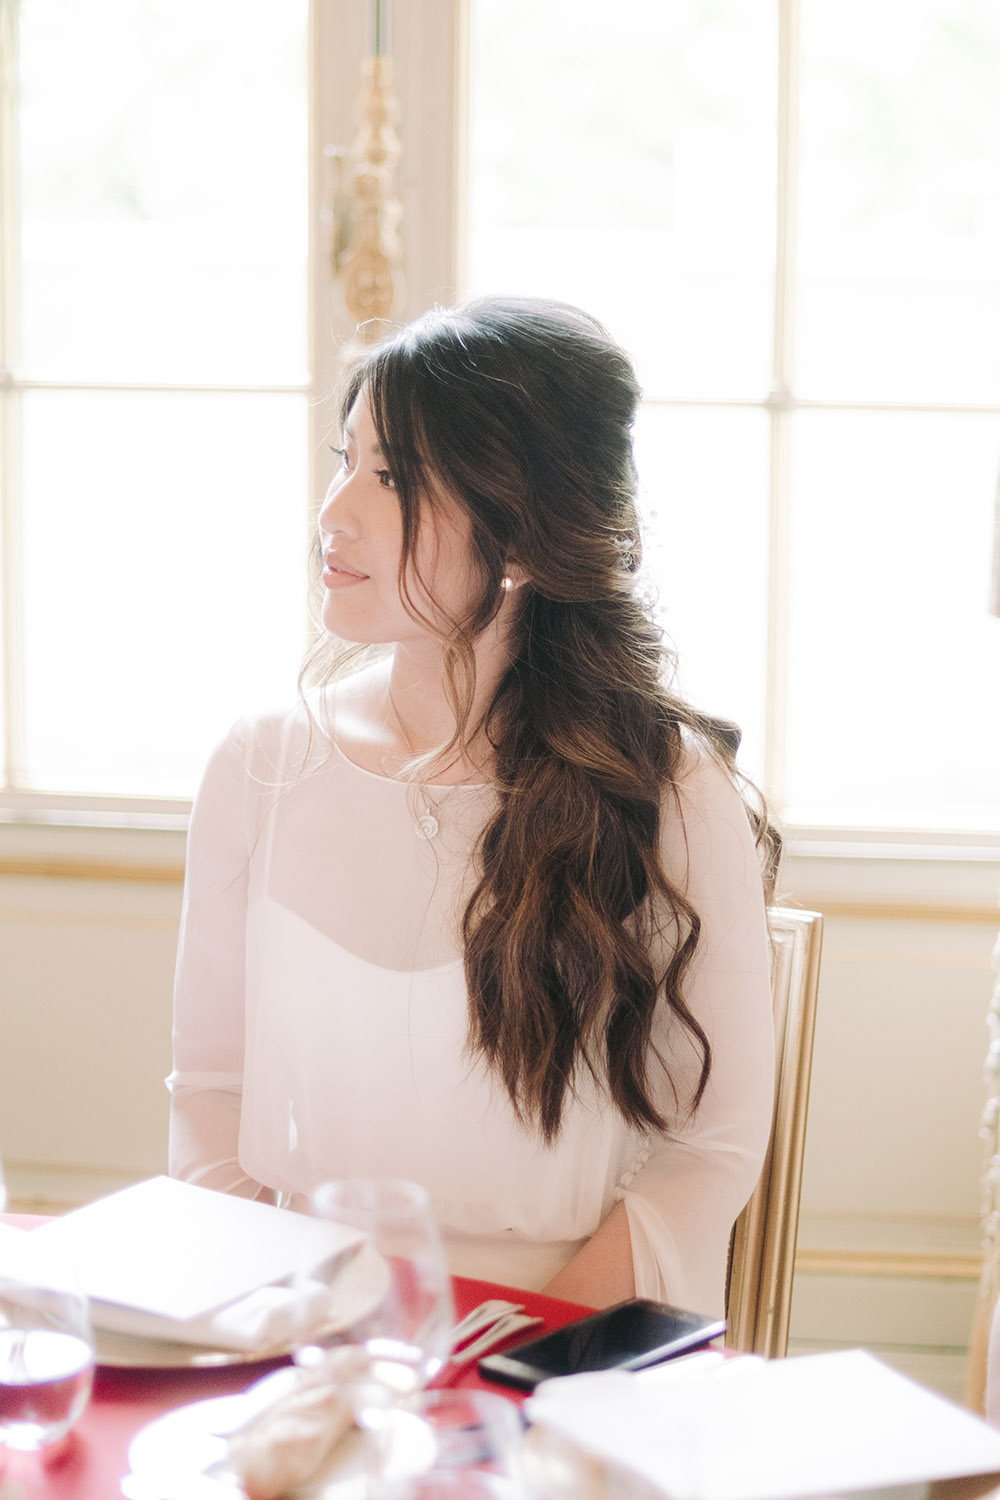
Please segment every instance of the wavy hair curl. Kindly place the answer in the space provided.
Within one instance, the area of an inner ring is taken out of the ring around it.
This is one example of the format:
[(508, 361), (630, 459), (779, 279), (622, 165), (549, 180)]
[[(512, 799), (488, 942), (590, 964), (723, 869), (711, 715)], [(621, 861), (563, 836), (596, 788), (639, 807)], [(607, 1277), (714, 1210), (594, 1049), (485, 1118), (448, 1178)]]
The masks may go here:
[[(653, 1020), (659, 1004), (667, 1005), (700, 1059), (697, 1085), (678, 1110), (694, 1110), (703, 1096), (711, 1065), (710, 1041), (684, 999), (685, 982), (699, 941), (700, 916), (661, 866), (659, 827), (674, 802), (685, 727), (701, 738), (742, 787), (756, 832), (766, 889), (771, 891), (781, 844), (761, 802), (734, 767), (739, 732), (698, 712), (670, 690), (674, 660), (638, 595), (635, 575), (641, 555), (632, 431), (640, 393), (631, 364), (597, 321), (574, 307), (550, 301), (492, 297), (429, 313), (360, 355), (349, 372), (340, 406), (344, 417), (363, 390), (394, 481), (404, 525), (400, 582), (405, 594), (422, 513), (438, 485), (467, 512), (480, 590), (467, 620), (424, 622), (440, 634), (458, 745), (482, 727), (493, 749), (498, 802), (476, 849), (478, 880), (462, 919), (471, 1047), (499, 1076), (521, 1121), (552, 1142), (581, 1068), (591, 1073), (629, 1124), (641, 1130), (670, 1128), (655, 1104), (650, 1081)], [(474, 640), (498, 613), (511, 563), (527, 578), (513, 603), (512, 656), (480, 726), (469, 723), (475, 675)], [(652, 956), (655, 934), (666, 935), (669, 959), (659, 972)]]

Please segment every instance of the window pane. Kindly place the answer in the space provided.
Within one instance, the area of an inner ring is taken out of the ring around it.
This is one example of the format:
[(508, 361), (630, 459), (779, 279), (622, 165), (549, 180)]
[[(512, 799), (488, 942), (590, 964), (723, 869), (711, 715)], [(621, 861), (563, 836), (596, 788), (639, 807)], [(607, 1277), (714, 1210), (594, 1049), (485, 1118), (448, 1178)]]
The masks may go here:
[(247, 706), (288, 702), (305, 638), (307, 403), (301, 396), (30, 392), (24, 397), (25, 609), (27, 747), (30, 784), (68, 791), (190, 795), (212, 743)]
[(307, 104), (305, 80), (306, 0), (170, 0), (101, 0), (101, 4), (76, 4), (61, 0), (23, 0), (19, 7), (23, 362), (30, 373), (187, 381), (299, 381), (306, 363)]
[(806, 393), (850, 391), (854, 396), (1000, 400), (1000, 8), (993, 0), (883, 0), (874, 7), (869, 0), (803, 0), (802, 167), (800, 217), (799, 379)]
[(796, 418), (794, 441), (787, 814), (794, 822), (1000, 830), (1000, 780), (996, 747), (1000, 744), (1000, 622), (988, 613), (993, 508), (1000, 457), (1000, 424), (993, 418), (955, 415), (807, 413)]
[(662, 622), (679, 655), (681, 688), (700, 708), (738, 722), (744, 734), (740, 760), (745, 770), (759, 780), (763, 767), (767, 600), (766, 588), (768, 420), (761, 411), (646, 408), (637, 429), (636, 453), (647, 513), (645, 569), (658, 595)]
[(775, 7), (752, 0), (691, 0), (679, 5), (648, 0), (623, 10), (595, 0), (474, 0), (471, 67), (470, 290), (553, 296), (578, 303), (601, 318), (635, 358), (649, 395), (681, 389), (765, 391), (770, 380), (774, 211)]

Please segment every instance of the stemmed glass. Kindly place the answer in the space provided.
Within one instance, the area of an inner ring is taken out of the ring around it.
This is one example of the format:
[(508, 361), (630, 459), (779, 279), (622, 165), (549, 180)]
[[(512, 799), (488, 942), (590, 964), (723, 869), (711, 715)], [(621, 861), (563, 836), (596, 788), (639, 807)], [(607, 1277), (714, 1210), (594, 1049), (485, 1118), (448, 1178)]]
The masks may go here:
[(475, 1390), (437, 1390), (422, 1393), (409, 1405), (422, 1430), (423, 1442), (411, 1441), (414, 1460), (409, 1473), (387, 1491), (387, 1500), (528, 1500), (530, 1491), (522, 1453), (523, 1428), (519, 1408), (506, 1396)]
[(81, 1414), (89, 1399), (94, 1371), (94, 1352), (87, 1298), (79, 1282), (75, 1268), (65, 1256), (34, 1243), (31, 1233), (7, 1230), (0, 1241), (0, 1446), (30, 1451), (45, 1447), (63, 1437)]
[[(330, 1289), (332, 1306), (337, 1309), (333, 1328), (321, 1315), (301, 1335), (294, 1361), (305, 1368), (322, 1366), (332, 1351), (349, 1344), (365, 1352), (362, 1367), (349, 1378), (355, 1419), (367, 1438), (367, 1471), (370, 1491), (375, 1489), (388, 1460), (393, 1414), (437, 1373), (450, 1355), (454, 1310), (448, 1266), (426, 1192), (419, 1185), (399, 1179), (347, 1179), (322, 1185), (311, 1197), (312, 1214), (362, 1231), (365, 1237), (353, 1260), (334, 1274)], [(349, 1297), (344, 1295), (345, 1280), (354, 1288)]]
[(351, 1299), (344, 1299), (337, 1289), (342, 1272), (335, 1273), (331, 1290), (339, 1311), (335, 1328), (324, 1328), (322, 1319), (302, 1336), (295, 1360), (304, 1367), (321, 1361), (324, 1350), (344, 1345), (360, 1346), (367, 1354), (372, 1386), (385, 1393), (385, 1399), (375, 1399), (375, 1406), (386, 1406), (419, 1390), (438, 1372), (450, 1353), (454, 1312), (448, 1266), (426, 1192), (416, 1184), (398, 1179), (356, 1179), (332, 1182), (317, 1189), (310, 1200), (313, 1215), (362, 1231), (365, 1238), (357, 1257), (364, 1260), (364, 1276), (349, 1263), (346, 1269), (357, 1287)]

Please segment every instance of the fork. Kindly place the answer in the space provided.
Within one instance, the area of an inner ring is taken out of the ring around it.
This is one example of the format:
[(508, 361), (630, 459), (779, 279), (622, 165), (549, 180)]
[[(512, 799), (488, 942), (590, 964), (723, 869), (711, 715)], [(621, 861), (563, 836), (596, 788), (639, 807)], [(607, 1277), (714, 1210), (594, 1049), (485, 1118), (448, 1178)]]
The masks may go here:
[(455, 1327), (452, 1332), (452, 1348), (457, 1348), (478, 1333), (499, 1321), (502, 1317), (523, 1312), (523, 1305), (495, 1299), (483, 1302), (469, 1312)]
[(449, 1362), (457, 1367), (468, 1363), (517, 1332), (542, 1324), (545, 1320), (539, 1316), (528, 1315), (514, 1310), (499, 1317), (478, 1337), (458, 1352), (453, 1352)]

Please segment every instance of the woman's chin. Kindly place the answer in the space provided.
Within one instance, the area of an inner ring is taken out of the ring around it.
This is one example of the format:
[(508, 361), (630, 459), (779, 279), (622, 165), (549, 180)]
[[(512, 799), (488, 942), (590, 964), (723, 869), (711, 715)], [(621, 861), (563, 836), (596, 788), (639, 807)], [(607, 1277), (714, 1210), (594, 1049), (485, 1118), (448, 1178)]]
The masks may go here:
[(397, 639), (388, 628), (387, 622), (383, 622), (383, 628), (379, 628), (378, 623), (370, 618), (366, 619), (360, 612), (344, 607), (344, 602), (335, 597), (324, 600), (321, 616), (323, 627), (333, 637), (348, 644), (359, 645), (388, 644)]

